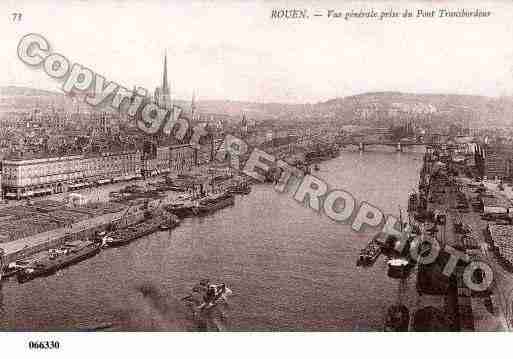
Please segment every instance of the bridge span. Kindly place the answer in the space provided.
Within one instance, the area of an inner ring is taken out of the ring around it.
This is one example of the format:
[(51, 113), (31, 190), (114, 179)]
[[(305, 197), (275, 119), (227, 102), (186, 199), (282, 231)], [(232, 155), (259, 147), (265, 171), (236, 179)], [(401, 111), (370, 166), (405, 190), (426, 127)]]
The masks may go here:
[(343, 147), (351, 146), (355, 146), (361, 151), (365, 151), (365, 148), (369, 146), (377, 146), (375, 145), (383, 146), (387, 146), (394, 147), (397, 152), (402, 152), (405, 147), (416, 146), (424, 146), (429, 147), (431, 146), (442, 145), (438, 143), (412, 142), (389, 141), (342, 141), (336, 143)]

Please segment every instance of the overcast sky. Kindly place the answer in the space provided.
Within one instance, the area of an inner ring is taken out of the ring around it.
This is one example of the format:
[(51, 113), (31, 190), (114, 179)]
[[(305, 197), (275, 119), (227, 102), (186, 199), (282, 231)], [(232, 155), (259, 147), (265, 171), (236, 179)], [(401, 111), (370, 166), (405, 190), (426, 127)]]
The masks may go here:
[[(68, 4), (63, 1), (2, 1), (0, 8), (2, 15), (0, 22), (0, 64), (2, 69), (0, 85), (15, 85), (58, 90), (62, 83), (51, 79), (40, 69), (30, 69), (16, 57), (17, 44), (22, 36), (31, 32), (40, 33), (48, 39), (53, 50), (64, 55), (73, 62), (78, 62), (129, 88), (138, 85), (152, 90), (161, 82), (164, 51), (168, 53), (168, 72), (174, 97), (189, 99), (195, 88), (200, 99), (223, 99), (264, 102), (314, 102), (371, 91), (479, 94), (492, 96), (513, 95), (513, 5), (505, 1), (470, 5), (456, 2), (374, 2), (337, 4), (324, 1), (255, 1), (251, 2), (219, 1), (196, 2), (192, 5), (185, 1), (78, 1)], [(390, 9), (446, 7), (474, 9), (476, 7), (493, 11), (489, 19), (451, 19), (345, 20), (314, 17), (314, 13), (326, 14), (328, 9), (343, 11), (364, 8), (378, 11)], [(306, 9), (311, 18), (306, 20), (271, 20), (271, 9), (294, 8)], [(10, 13), (23, 12), (21, 23), (12, 23)]]

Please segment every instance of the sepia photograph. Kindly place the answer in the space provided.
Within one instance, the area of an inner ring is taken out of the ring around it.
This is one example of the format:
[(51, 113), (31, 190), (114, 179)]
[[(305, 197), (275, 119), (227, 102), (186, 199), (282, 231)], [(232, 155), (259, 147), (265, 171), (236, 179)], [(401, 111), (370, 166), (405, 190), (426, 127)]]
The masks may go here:
[[(305, 344), (318, 333), (349, 341), (356, 331), (386, 341), (391, 332), (409, 333), (405, 340), (420, 332), (510, 332), (513, 328), (513, 46), (513, 3), (506, 1), (335, 1), (135, 0), (3, 1), (0, 25), (0, 279), (0, 346), (13, 335), (21, 340), (18, 351), (62, 353), (71, 332), (78, 341), (87, 331), (95, 342), (120, 333), (154, 333), (151, 340), (178, 342), (184, 332), (229, 332), (217, 338), (241, 337), (245, 346), (252, 342), (247, 333), (259, 333), (258, 347), (292, 332)], [(369, 356), (365, 336), (352, 355)], [(214, 353), (226, 349), (208, 341)]]

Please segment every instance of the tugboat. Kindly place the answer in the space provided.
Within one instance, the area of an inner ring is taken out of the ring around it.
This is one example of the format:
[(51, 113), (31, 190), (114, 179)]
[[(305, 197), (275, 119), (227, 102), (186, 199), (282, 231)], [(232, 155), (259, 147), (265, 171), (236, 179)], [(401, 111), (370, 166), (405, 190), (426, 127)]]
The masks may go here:
[(68, 242), (58, 248), (49, 250), (47, 256), (40, 260), (35, 261), (34, 263), (17, 274), (18, 282), (23, 283), (38, 277), (42, 277), (51, 275), (55, 273), (59, 270), (94, 256), (100, 252), (100, 244), (90, 241), (80, 241), (76, 241)]
[(235, 201), (234, 200), (234, 195), (228, 192), (224, 192), (222, 193), (209, 195), (205, 198), (199, 201), (192, 209), (196, 215), (200, 215), (210, 213), (229, 206), (234, 205)]
[(205, 311), (211, 309), (222, 301), (227, 302), (227, 299), (232, 293), (231, 289), (227, 287), (225, 283), (215, 284), (210, 283), (209, 279), (205, 279), (200, 281), (198, 285), (194, 286), (191, 294), (181, 299), (189, 304), (194, 311)]
[(411, 270), (415, 267), (415, 263), (410, 260), (403, 258), (394, 258), (387, 261), (388, 268), (388, 277), (396, 279), (402, 279), (407, 277), (411, 274)]

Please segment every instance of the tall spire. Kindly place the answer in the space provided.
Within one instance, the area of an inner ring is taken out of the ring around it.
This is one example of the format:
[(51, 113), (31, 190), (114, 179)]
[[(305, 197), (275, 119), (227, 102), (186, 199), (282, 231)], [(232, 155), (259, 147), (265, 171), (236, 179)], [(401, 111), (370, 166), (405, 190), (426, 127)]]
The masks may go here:
[(169, 91), (168, 87), (167, 70), (167, 52), (165, 53), (164, 62), (163, 77), (162, 90), (164, 94), (168, 93)]

